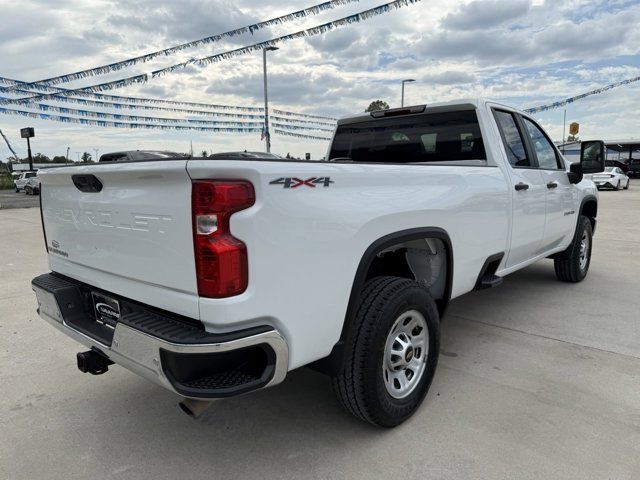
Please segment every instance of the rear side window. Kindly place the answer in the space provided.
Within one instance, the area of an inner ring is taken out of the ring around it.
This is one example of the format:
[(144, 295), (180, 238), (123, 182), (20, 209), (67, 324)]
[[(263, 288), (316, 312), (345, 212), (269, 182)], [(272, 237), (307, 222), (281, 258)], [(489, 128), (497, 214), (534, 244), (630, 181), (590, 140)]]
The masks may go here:
[(25, 178), (31, 178), (36, 176), (37, 174), (34, 172), (30, 173), (26, 173)]
[(498, 110), (494, 110), (494, 114), (507, 154), (509, 162), (513, 167), (531, 167), (532, 165), (529, 158), (527, 156), (525, 146), (519, 130), (516, 124), (513, 113)]
[(339, 126), (334, 137), (329, 159), (350, 159), (355, 162), (394, 163), (419, 163), (465, 161), (480, 161), (486, 164), (486, 155), (475, 110), (453, 112), (431, 113), (401, 117), (389, 118)]

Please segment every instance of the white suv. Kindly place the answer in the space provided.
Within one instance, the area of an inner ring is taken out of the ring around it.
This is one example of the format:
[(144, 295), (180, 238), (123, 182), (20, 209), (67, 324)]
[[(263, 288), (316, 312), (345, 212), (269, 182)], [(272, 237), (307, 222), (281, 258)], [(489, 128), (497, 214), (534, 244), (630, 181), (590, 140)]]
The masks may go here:
[(33, 177), (37, 175), (37, 171), (27, 171), (29, 172), (24, 172), (20, 174), (20, 175), (15, 181), (15, 190), (16, 192), (20, 192), (20, 190), (24, 190), (28, 180)]

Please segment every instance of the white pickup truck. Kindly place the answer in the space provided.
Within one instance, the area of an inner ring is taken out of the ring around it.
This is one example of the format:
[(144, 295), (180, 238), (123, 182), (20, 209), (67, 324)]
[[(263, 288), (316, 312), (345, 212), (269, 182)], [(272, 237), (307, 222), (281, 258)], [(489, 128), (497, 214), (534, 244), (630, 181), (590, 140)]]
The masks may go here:
[(364, 421), (389, 428), (403, 422), (419, 407), (433, 379), (439, 355), (439, 324), (450, 300), (471, 291), (499, 285), (504, 276), (542, 259), (552, 257), (559, 280), (578, 283), (587, 275), (597, 211), (597, 190), (582, 174), (603, 170), (605, 154), (603, 142), (582, 142), (581, 161), (566, 169), (561, 154), (534, 119), (509, 107), (488, 101), (472, 100), (380, 111), (339, 120), (326, 161), (316, 162), (279, 159), (172, 159), (73, 166), (41, 172), (41, 211), (50, 271), (32, 280), (41, 317), (91, 350), (77, 354), (80, 370), (98, 375), (114, 362), (179, 394), (185, 412), (196, 415), (214, 399), (243, 393), (280, 383), (289, 371), (308, 364), (332, 376), (335, 390), (345, 408)]

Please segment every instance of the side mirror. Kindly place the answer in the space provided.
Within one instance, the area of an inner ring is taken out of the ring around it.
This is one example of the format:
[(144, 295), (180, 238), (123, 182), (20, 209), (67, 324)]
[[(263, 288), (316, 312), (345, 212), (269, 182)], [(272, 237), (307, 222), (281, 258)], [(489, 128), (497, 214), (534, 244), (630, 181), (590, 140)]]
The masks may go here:
[(570, 183), (575, 184), (580, 183), (583, 178), (583, 174), (582, 163), (571, 163), (569, 172), (567, 173)]
[(592, 173), (596, 173), (604, 171), (605, 167), (606, 148), (603, 141), (583, 141), (581, 144), (581, 150), (580, 161), (581, 169), (583, 174)]

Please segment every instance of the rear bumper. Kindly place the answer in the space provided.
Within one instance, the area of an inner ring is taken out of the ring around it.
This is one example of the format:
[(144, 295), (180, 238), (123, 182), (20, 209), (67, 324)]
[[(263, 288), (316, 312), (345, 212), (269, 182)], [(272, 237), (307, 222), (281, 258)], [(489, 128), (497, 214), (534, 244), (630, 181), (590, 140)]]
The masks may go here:
[(288, 366), (288, 347), (283, 337), (272, 327), (267, 325), (233, 332), (213, 334), (193, 323), (186, 323), (181, 319), (102, 291), (98, 293), (109, 295), (122, 303), (121, 317), (107, 335), (96, 329), (96, 322), (91, 299), (92, 287), (54, 274), (46, 274), (32, 279), (32, 286), (37, 298), (39, 315), (50, 324), (87, 347), (101, 353), (116, 363), (184, 397), (199, 399), (227, 397), (277, 384), (285, 378)]

